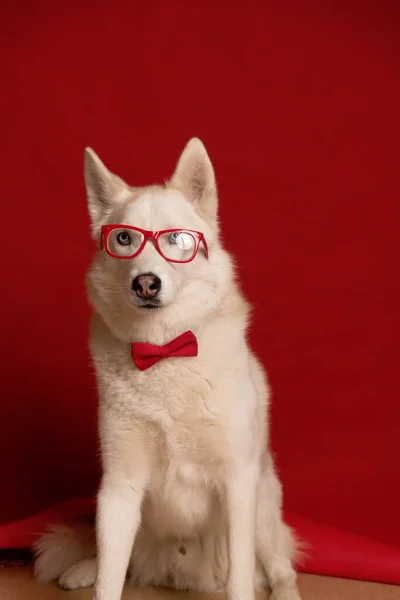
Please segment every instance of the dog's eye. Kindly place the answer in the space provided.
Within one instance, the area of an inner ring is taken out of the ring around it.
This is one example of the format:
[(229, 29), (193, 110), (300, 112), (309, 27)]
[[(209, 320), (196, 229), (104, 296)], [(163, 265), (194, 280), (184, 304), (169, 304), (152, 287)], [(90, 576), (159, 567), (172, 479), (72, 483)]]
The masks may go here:
[(117, 239), (118, 244), (123, 245), (125, 246), (130, 244), (131, 240), (130, 236), (129, 235), (126, 231), (123, 231), (118, 234), (116, 239)]
[(172, 232), (169, 237), (169, 243), (175, 245), (182, 250), (188, 250), (192, 248), (194, 243), (193, 239), (191, 235), (184, 232)]
[(180, 234), (179, 232), (174, 232), (170, 234), (169, 240), (171, 244), (175, 244), (177, 243), (177, 239)]

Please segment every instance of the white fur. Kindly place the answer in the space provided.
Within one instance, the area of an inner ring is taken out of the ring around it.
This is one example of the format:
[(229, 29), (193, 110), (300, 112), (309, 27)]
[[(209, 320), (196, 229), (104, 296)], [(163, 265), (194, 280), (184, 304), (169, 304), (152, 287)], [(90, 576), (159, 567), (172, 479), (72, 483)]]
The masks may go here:
[[(150, 240), (141, 254), (133, 260), (115, 260), (99, 249), (88, 275), (89, 296), (94, 310), (91, 335), (91, 350), (97, 375), (99, 398), (99, 423), (103, 468), (103, 477), (98, 497), (97, 524), (97, 572), (95, 600), (120, 600), (126, 572), (136, 585), (160, 585), (203, 592), (227, 591), (229, 600), (253, 600), (255, 587), (271, 586), (274, 600), (299, 600), (292, 563), (294, 548), (292, 534), (281, 518), (281, 488), (268, 447), (268, 388), (264, 370), (245, 342), (249, 308), (235, 282), (232, 261), (221, 246), (218, 233), (217, 196), (213, 168), (202, 143), (193, 138), (183, 152), (172, 180), (164, 186), (132, 189), (107, 170), (92, 150), (86, 152), (85, 173), (93, 235), (98, 240), (102, 223), (122, 223), (153, 230), (181, 227), (203, 232), (209, 246), (209, 260), (201, 248), (193, 262), (179, 265), (164, 261)], [(53, 561), (52, 557), (71, 547), (65, 541), (71, 530), (62, 530), (39, 540), (36, 571), (40, 579), (59, 578), (60, 584), (71, 589), (93, 583), (95, 576), (94, 547), (85, 548), (82, 544)], [(164, 344), (190, 328), (197, 336), (199, 347), (198, 358), (167, 358), (142, 373), (133, 364), (129, 350), (133, 341)], [(161, 308), (152, 310), (141, 309), (130, 286), (137, 274), (153, 272), (162, 280)]]

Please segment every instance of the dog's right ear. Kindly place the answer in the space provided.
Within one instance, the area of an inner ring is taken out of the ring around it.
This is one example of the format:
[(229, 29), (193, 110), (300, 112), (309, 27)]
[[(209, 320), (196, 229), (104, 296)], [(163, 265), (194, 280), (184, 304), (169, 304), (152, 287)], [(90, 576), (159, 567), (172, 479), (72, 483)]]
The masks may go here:
[(186, 197), (193, 205), (198, 213), (213, 227), (218, 227), (217, 216), (218, 201), (216, 184), (213, 166), (206, 150), (200, 139), (196, 138), (192, 138), (185, 147), (179, 159), (174, 173), (170, 181), (170, 185), (179, 189), (184, 193)]
[(91, 220), (93, 237), (97, 238), (99, 229), (112, 209), (116, 202), (130, 194), (129, 186), (120, 178), (109, 171), (94, 151), (90, 148), (86, 148), (84, 154), (84, 176), (87, 194), (88, 210)]

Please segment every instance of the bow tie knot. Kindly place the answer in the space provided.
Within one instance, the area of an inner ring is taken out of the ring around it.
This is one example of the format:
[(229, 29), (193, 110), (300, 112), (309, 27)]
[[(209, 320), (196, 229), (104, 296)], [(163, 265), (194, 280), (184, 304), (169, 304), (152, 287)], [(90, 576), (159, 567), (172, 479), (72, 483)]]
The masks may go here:
[(167, 345), (159, 346), (159, 350), (160, 358), (163, 359), (168, 358), (170, 355), (170, 351), (168, 345), (169, 344), (165, 344)]
[(161, 360), (171, 357), (194, 357), (198, 355), (198, 346), (196, 337), (191, 331), (187, 331), (165, 345), (159, 346), (152, 344), (136, 342), (132, 344), (131, 352), (133, 361), (139, 370), (143, 371), (149, 368)]

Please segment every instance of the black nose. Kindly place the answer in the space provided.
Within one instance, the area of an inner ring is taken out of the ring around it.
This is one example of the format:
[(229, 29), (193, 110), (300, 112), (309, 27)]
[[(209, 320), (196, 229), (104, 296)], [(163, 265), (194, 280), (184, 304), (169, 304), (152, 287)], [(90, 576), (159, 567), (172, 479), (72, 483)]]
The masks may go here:
[(132, 287), (138, 297), (145, 300), (152, 299), (158, 294), (161, 288), (161, 282), (160, 278), (153, 274), (149, 273), (147, 274), (143, 274), (135, 277), (132, 283)]

